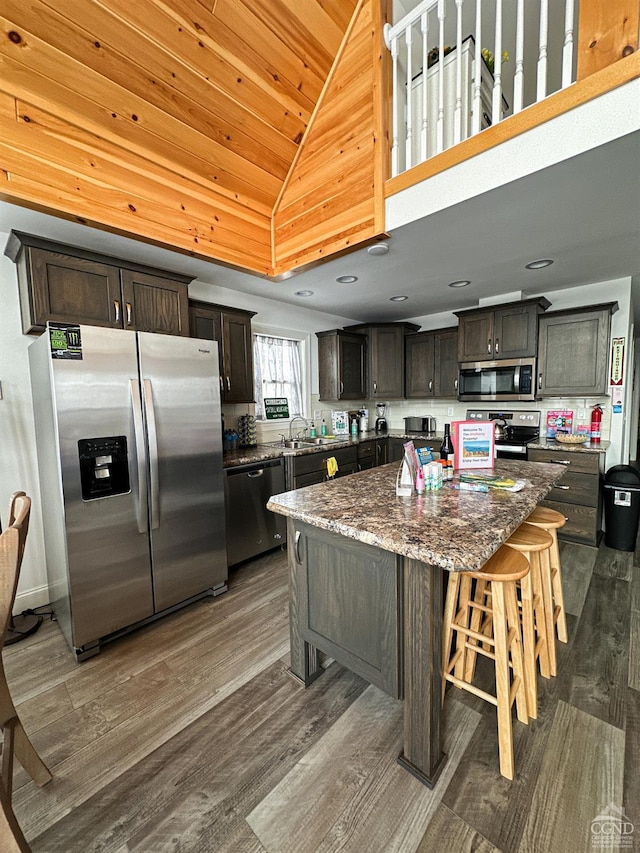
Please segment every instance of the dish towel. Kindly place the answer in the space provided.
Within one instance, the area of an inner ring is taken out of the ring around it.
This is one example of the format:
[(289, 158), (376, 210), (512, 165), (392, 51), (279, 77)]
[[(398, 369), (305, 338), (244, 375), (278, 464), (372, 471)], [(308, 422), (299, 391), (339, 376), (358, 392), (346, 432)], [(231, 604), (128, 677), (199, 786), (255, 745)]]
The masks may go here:
[(338, 465), (335, 457), (329, 457), (326, 461), (327, 470), (327, 474), (328, 478), (333, 478), (336, 474), (338, 470)]

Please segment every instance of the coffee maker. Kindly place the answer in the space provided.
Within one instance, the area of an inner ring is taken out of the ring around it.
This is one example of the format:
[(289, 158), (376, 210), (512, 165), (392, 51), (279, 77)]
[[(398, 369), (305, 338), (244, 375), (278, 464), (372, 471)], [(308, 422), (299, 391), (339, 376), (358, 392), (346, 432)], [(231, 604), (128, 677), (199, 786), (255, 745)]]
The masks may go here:
[(382, 433), (387, 432), (387, 421), (385, 415), (386, 407), (386, 403), (376, 403), (376, 411), (377, 415), (375, 423), (375, 433)]

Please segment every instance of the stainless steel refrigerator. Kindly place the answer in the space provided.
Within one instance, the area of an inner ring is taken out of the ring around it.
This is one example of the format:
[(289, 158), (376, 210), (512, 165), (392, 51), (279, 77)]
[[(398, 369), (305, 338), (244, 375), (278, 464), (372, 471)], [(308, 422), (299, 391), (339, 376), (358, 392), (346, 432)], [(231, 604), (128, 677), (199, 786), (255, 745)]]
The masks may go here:
[(102, 642), (208, 594), (225, 592), (227, 575), (218, 356), (215, 342), (189, 338), (86, 326), (51, 325), (29, 348), (50, 601), (60, 626), (79, 661), (98, 653)]

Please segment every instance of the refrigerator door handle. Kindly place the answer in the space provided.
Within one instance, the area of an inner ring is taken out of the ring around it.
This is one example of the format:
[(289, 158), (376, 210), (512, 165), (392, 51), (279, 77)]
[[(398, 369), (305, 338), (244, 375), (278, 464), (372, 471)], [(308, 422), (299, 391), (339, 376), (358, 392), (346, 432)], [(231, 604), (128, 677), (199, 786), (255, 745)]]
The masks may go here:
[(130, 383), (133, 418), (138, 480), (137, 525), (140, 533), (146, 533), (148, 529), (147, 511), (148, 512), (146, 460), (144, 450), (145, 446), (141, 399), (138, 381), (131, 378)]
[(160, 528), (159, 509), (159, 486), (157, 434), (151, 382), (149, 379), (143, 379), (143, 386), (144, 401), (147, 426), (149, 453), (150, 493), (150, 504), (151, 530)]

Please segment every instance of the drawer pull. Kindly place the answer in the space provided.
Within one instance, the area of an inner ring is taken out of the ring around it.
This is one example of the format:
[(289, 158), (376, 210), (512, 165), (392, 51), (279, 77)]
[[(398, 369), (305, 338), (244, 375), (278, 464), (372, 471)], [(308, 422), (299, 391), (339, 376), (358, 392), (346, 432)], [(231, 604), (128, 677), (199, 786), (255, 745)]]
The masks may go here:
[(557, 464), (567, 465), (567, 466), (571, 464), (571, 461), (569, 460), (557, 460)]
[(570, 486), (566, 485), (558, 485), (554, 488), (556, 488), (564, 490), (570, 490)]
[(295, 534), (294, 544), (295, 556), (296, 561), (299, 565), (302, 562), (300, 557), (299, 546), (300, 539), (301, 535), (301, 531), (297, 530)]

